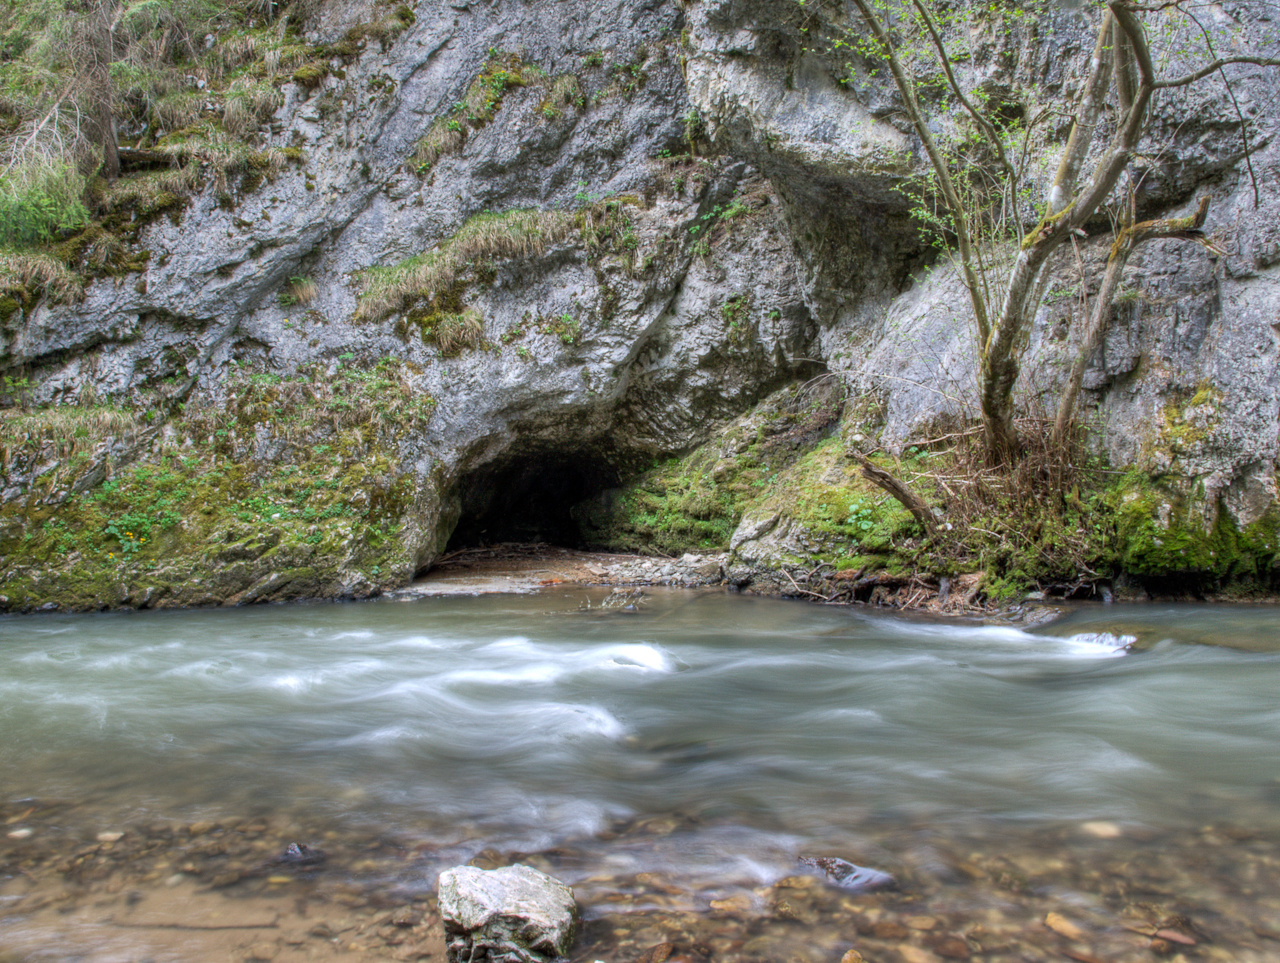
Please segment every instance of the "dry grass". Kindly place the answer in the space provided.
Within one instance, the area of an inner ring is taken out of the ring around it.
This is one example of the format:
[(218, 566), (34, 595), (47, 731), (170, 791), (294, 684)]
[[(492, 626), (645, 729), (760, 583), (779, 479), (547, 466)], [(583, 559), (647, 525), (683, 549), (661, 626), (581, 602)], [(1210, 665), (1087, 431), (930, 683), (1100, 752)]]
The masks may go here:
[(210, 78), (216, 82), (220, 82), (240, 68), (253, 64), (263, 58), (264, 39), (257, 35), (248, 33), (238, 33), (226, 38), (216, 45), (204, 59), (205, 66)]
[(442, 315), (424, 336), (433, 337), (443, 354), (447, 356), (453, 356), (468, 348), (478, 347), (483, 342), (484, 324), (482, 316), (473, 309), (468, 308), (458, 313)]
[[(567, 96), (574, 89), (581, 98), (581, 89), (576, 77), (558, 78), (556, 82), (549, 82), (543, 70), (525, 63), (517, 54), (494, 53), (468, 87), (461, 100), (454, 105), (451, 112), (434, 119), (423, 136), (416, 143), (407, 163), (411, 171), (423, 174), (441, 157), (460, 151), (466, 141), (470, 130), (478, 129), (491, 122), (501, 106), (506, 93), (512, 88), (533, 85), (550, 85), (552, 90), (551, 101), (556, 103), (556, 96)], [(555, 94), (556, 83), (570, 84), (559, 95)]]
[(143, 173), (120, 179), (108, 185), (101, 185), (100, 192), (94, 198), (95, 206), (106, 214), (130, 208), (147, 213), (170, 208), (173, 203), (198, 187), (200, 181), (198, 166), (190, 164), (182, 166), (176, 164), (171, 168)]
[(8, 411), (0, 417), (4, 435), (13, 442), (26, 443), (45, 441), (58, 441), (80, 437), (100, 438), (119, 435), (136, 427), (138, 421), (135, 413), (109, 407), (84, 407), (77, 405), (59, 405), (48, 408)]
[(197, 124), (203, 115), (209, 98), (201, 91), (186, 89), (178, 89), (149, 99), (150, 113), (149, 121), (158, 129), (164, 131), (178, 130)]
[(223, 109), (223, 128), (233, 136), (245, 137), (270, 121), (275, 112), (284, 102), (283, 92), (270, 81), (256, 81), (249, 78), (240, 78), (232, 83), (226, 93)]
[(0, 474), (8, 474), (15, 464), (53, 458), (63, 462), (54, 471), (54, 479), (61, 479), (67, 474), (75, 475), (78, 469), (68, 459), (80, 452), (93, 450), (106, 440), (126, 436), (142, 427), (135, 413), (105, 406), (59, 405), (54, 407), (35, 409), (0, 409)]
[(940, 557), (997, 571), (1056, 572), (1066, 577), (1089, 572), (1098, 546), (1076, 492), (1097, 486), (1088, 466), (1090, 460), (1079, 434), (1063, 446), (1051, 443), (1052, 420), (1027, 414), (1018, 420), (1017, 429), (1023, 448), (1020, 458), (1008, 464), (991, 465), (983, 439), (981, 424), (964, 427), (910, 449), (898, 469), (901, 479), (927, 500), (945, 506), (945, 518), (950, 527), (937, 531), (934, 552)]
[(550, 81), (547, 95), (540, 108), (544, 115), (559, 115), (561, 107), (571, 105), (582, 105), (585, 101), (585, 94), (579, 79), (575, 74), (562, 74)]
[(54, 302), (68, 302), (77, 298), (82, 294), (82, 280), (51, 255), (33, 252), (0, 251), (0, 289), (23, 291), (41, 290)]
[(440, 157), (459, 152), (466, 141), (466, 130), (460, 121), (454, 118), (441, 117), (434, 120), (427, 133), (416, 142), (408, 164), (412, 171), (425, 173)]
[(187, 176), (195, 177), (198, 185), (200, 164), (206, 165), (213, 178), (215, 190), (225, 193), (230, 175), (253, 172), (271, 178), (284, 170), (290, 162), (299, 159), (299, 153), (286, 148), (270, 148), (260, 151), (220, 130), (207, 127), (180, 136), (168, 138), (156, 147), (159, 152), (169, 155), (177, 165), (190, 169)]
[(289, 279), (282, 294), (281, 302), (291, 305), (308, 305), (318, 296), (318, 286), (310, 277), (296, 276)]
[(355, 321), (373, 321), (401, 311), (419, 299), (427, 299), (449, 287), (478, 260), (507, 259), (540, 255), (551, 245), (565, 239), (575, 227), (575, 215), (561, 211), (517, 210), (496, 214), (481, 214), (468, 220), (453, 237), (438, 248), (389, 267), (372, 268), (365, 274)]

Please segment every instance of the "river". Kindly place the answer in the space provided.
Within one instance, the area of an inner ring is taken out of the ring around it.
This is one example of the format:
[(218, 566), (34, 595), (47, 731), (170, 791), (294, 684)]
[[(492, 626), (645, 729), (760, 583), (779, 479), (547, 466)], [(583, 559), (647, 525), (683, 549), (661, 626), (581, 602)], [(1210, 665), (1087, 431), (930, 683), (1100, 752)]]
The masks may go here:
[[(719, 593), (651, 590), (632, 609), (601, 605), (604, 592), (562, 587), (534, 594), (215, 610), (14, 617), (0, 620), (0, 960), (441, 959), (432, 895), (436, 873), (452, 864), (528, 862), (573, 884), (588, 920), (575, 959), (625, 963), (666, 942), (669, 959), (838, 961), (851, 948), (869, 961), (998, 960), (1151, 960), (1153, 952), (1195, 959), (1280, 960), (1280, 640), (1274, 607), (1169, 605), (1082, 607), (1038, 630), (984, 626)], [(853, 895), (819, 881), (799, 856), (833, 855), (895, 874), (895, 891)], [(283, 854), (291, 842), (325, 853), (323, 861), (292, 863)]]

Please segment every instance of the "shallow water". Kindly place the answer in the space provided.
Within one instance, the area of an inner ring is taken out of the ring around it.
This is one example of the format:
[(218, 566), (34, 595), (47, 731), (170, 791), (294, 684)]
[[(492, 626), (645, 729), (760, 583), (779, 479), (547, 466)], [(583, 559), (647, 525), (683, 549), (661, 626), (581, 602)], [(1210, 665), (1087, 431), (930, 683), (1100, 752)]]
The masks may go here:
[[(0, 840), (11, 885), (0, 935), (34, 958), (60, 957), (33, 894), (60, 874), (78, 885), (69, 906), (133, 886), (203, 894), (228, 865), (245, 880), (216, 886), (220, 899), (271, 896), (269, 858), (294, 838), (327, 848), (329, 863), (299, 883), (313, 900), (343, 892), (395, 894), (390, 902), (428, 899), (437, 870), (460, 860), (540, 862), (577, 886), (591, 914), (703, 913), (702, 924), (729, 917), (744, 933), (695, 946), (705, 957), (788, 958), (747, 931), (779, 919), (777, 884), (799, 873), (798, 854), (828, 853), (878, 865), (903, 879), (902, 895), (840, 902), (822, 886), (812, 892), (801, 958), (835, 959), (899, 899), (966, 916), (946, 924), (978, 959), (1001, 954), (965, 928), (995, 912), (1022, 929), (1008, 959), (1057, 958), (1029, 936), (1034, 915), (1058, 899), (1082, 917), (1108, 910), (1105, 886), (1084, 879), (1105, 858), (1131, 867), (1135, 882), (1183, 848), (1149, 905), (1205, 894), (1217, 920), (1249, 916), (1255, 923), (1225, 959), (1280, 959), (1280, 943), (1256, 932), (1280, 921), (1257, 874), (1272, 872), (1280, 824), (1280, 637), (1272, 607), (1118, 606), (1082, 609), (1041, 630), (956, 624), (725, 594), (653, 591), (637, 611), (598, 608), (601, 593), (570, 590), (544, 594), (225, 610), (0, 619), (0, 762), (8, 837)], [(71, 930), (88, 922), (64, 908), (57, 928), (68, 958), (130, 958), (140, 944), (134, 930), (79, 941)], [(127, 833), (109, 873), (61, 869), (102, 831)], [(909, 930), (884, 941), (864, 933), (864, 953), (942, 952), (938, 929)], [(617, 922), (588, 933), (591, 951), (632, 959), (645, 941)], [(242, 850), (199, 855), (190, 823), (216, 824)], [(1124, 924), (1093, 921), (1110, 959), (1125, 958)], [(1226, 945), (1201, 925), (1172, 951), (1206, 954)], [(1256, 850), (1256, 865), (1232, 879), (1230, 847)], [(1017, 861), (1019, 885), (1005, 885), (991, 860)], [(209, 958), (246, 958), (244, 946), (219, 944)], [(733, 911), (710, 901), (743, 896)]]

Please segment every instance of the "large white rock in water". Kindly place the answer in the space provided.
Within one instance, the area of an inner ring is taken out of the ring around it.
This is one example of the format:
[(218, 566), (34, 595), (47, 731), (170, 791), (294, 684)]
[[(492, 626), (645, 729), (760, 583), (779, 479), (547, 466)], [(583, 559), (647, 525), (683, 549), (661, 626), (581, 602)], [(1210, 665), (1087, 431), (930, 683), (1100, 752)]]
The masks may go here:
[(490, 871), (464, 865), (444, 871), (439, 878), (439, 907), (448, 943), (448, 957), (451, 963), (539, 963), (566, 955), (573, 938), (579, 914), (571, 888), (550, 876), (519, 864)]

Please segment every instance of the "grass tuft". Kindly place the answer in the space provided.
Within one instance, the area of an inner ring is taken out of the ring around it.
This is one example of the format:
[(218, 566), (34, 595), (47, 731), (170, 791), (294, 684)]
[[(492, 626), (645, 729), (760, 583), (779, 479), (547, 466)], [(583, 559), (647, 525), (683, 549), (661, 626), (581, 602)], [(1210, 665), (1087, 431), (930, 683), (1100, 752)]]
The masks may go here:
[(373, 321), (401, 312), (420, 300), (426, 300), (452, 286), (476, 261), (541, 255), (548, 246), (567, 237), (575, 225), (570, 212), (522, 210), (480, 214), (467, 221), (452, 238), (436, 249), (410, 258), (393, 266), (372, 268), (364, 275), (356, 321)]
[(40, 252), (0, 251), (0, 288), (21, 293), (30, 292), (43, 293), (56, 302), (69, 302), (79, 297), (83, 289), (81, 279), (53, 256)]

